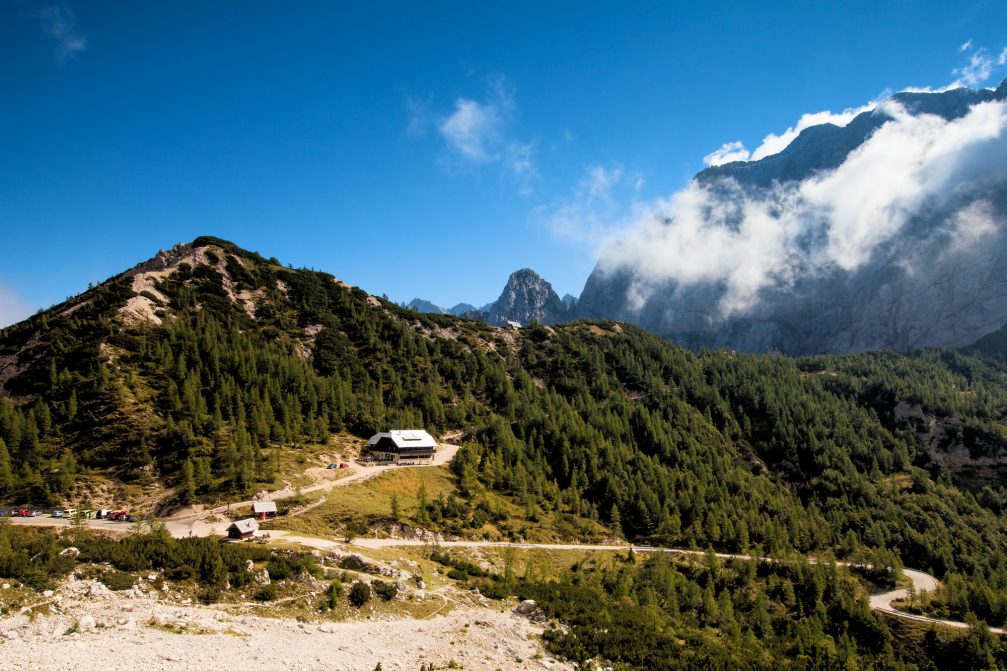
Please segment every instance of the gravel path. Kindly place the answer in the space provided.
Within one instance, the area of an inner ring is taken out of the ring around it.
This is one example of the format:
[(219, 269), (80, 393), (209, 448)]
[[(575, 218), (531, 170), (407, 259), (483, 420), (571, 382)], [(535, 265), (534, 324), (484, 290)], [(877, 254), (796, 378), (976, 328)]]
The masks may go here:
[[(445, 541), (437, 544), (441, 547), (479, 548), (484, 547), (511, 547), (520, 549), (571, 550), (602, 551), (620, 551), (625, 552), (631, 549), (638, 553), (663, 553), (698, 556), (706, 556), (705, 552), (692, 550), (643, 546), (614, 545), (566, 544), (538, 544), (471, 541)], [(895, 608), (891, 603), (909, 597), (909, 589), (904, 588), (870, 596), (870, 609), (903, 619), (934, 624), (959, 629), (968, 629), (969, 625), (965, 622), (939, 619), (910, 613)], [(922, 571), (907, 568), (902, 572), (912, 582), (914, 593), (918, 595), (936, 590), (939, 584), (936, 578)], [(373, 549), (404, 546), (421, 546), (427, 543), (423, 541), (403, 539), (379, 539), (359, 538), (353, 540), (351, 544)], [(719, 559), (734, 559), (751, 560), (755, 558), (750, 555), (721, 553), (715, 553)], [(998, 627), (990, 627), (989, 632), (999, 635), (1007, 635), (1007, 629)], [(837, 562), (842, 566), (852, 566), (845, 562)], [(300, 540), (291, 538), (295, 543)]]

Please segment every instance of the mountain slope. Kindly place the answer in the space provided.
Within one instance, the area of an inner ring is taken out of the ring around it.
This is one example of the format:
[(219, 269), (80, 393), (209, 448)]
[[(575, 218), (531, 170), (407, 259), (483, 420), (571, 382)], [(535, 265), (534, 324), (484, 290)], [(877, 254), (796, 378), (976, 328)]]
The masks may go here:
[[(586, 526), (602, 524), (630, 538), (735, 551), (831, 551), (849, 558), (874, 547), (941, 575), (953, 570), (980, 580), (998, 580), (1004, 565), (984, 547), (1007, 547), (1007, 495), (997, 479), (975, 472), (1003, 452), (1007, 407), (1003, 365), (981, 352), (934, 351), (911, 357), (887, 354), (801, 360), (720, 352), (698, 356), (633, 327), (607, 322), (502, 330), (473, 321), (409, 311), (318, 272), (289, 269), (221, 240), (200, 237), (0, 334), (5, 379), (0, 407), (0, 502), (57, 502), (80, 497), (106, 479), (177, 487), (177, 499), (243, 496), (277, 476), (278, 463), (340, 430), (363, 436), (392, 425), (421, 426), (437, 433), (462, 427), (472, 439), (453, 461), (456, 491), (451, 498), (430, 502), (430, 519), (481, 536), (515, 539), (542, 532), (577, 537)], [(915, 418), (934, 418), (947, 430), (934, 442)]]
[(780, 352), (797, 355), (967, 345), (1007, 324), (1007, 277), (1001, 271), (1007, 247), (1007, 81), (995, 91), (960, 89), (937, 93), (899, 93), (842, 127), (826, 124), (805, 129), (784, 151), (757, 161), (732, 163), (703, 170), (673, 204), (629, 237), (606, 250), (587, 282), (576, 310), (577, 317), (625, 319), (691, 348), (725, 347), (752, 352)]

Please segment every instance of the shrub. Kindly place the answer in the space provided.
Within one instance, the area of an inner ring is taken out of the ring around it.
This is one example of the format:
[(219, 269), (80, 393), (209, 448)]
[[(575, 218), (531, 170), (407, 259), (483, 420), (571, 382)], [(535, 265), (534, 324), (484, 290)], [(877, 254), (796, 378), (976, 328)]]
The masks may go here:
[(339, 579), (335, 579), (331, 583), (327, 593), (326, 600), (322, 602), (320, 609), (323, 613), (334, 609), (337, 607), (339, 598), (343, 595), (343, 587), (342, 583)]
[(258, 601), (266, 602), (275, 600), (278, 595), (277, 587), (272, 583), (263, 587), (255, 594), (253, 598)]
[(393, 599), (397, 594), (398, 590), (395, 584), (378, 580), (375, 580), (371, 586), (372, 590), (379, 596), (386, 601)]
[(106, 572), (99, 578), (102, 583), (110, 589), (116, 591), (121, 591), (131, 589), (134, 585), (136, 581), (135, 577), (131, 574), (127, 572), (118, 571)]
[(293, 556), (275, 555), (270, 558), (267, 569), (271, 579), (276, 580), (282, 580), (299, 576), (304, 572), (320, 578), (322, 572), (313, 556), (304, 554), (298, 554)]
[(218, 602), (222, 595), (222, 590), (216, 586), (215, 586), (204, 589), (199, 595), (199, 599), (202, 604), (209, 605)]
[(371, 597), (371, 588), (368, 584), (358, 581), (352, 587), (349, 594), (349, 599), (352, 604), (357, 607), (361, 607), (369, 601)]

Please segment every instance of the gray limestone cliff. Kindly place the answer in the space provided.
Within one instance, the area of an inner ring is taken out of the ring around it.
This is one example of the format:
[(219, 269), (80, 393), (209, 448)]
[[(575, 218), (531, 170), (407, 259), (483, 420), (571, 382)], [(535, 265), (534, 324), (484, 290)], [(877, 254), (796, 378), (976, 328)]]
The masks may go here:
[[(909, 214), (898, 234), (873, 246), (868, 257), (851, 269), (825, 265), (812, 268), (798, 266), (789, 281), (761, 287), (752, 307), (726, 314), (719, 306), (727, 291), (724, 281), (675, 281), (669, 271), (658, 281), (644, 277), (641, 267), (621, 258), (619, 263), (599, 264), (589, 278), (572, 316), (628, 321), (689, 347), (731, 348), (751, 352), (776, 351), (791, 354), (844, 353), (888, 348), (903, 351), (929, 346), (966, 346), (1007, 324), (1007, 158), (1002, 125), (999, 136), (983, 156), (967, 154), (949, 157), (948, 166), (964, 176), (937, 195), (932, 194)], [(702, 189), (756, 199), (787, 185), (811, 180), (840, 166), (891, 118), (883, 105), (857, 116), (845, 127), (828, 124), (807, 128), (780, 153), (756, 161), (731, 163), (703, 170), (694, 180)], [(1007, 100), (1007, 80), (996, 89), (958, 89), (937, 93), (900, 93), (891, 98), (912, 116), (926, 114), (946, 120), (959, 120), (980, 103)], [(961, 244), (963, 216), (981, 218), (981, 244)], [(819, 243), (808, 234), (807, 246)]]
[(532, 270), (525, 268), (512, 273), (498, 300), (488, 309), (485, 321), (495, 325), (504, 325), (508, 322), (517, 322), (524, 326), (534, 322), (552, 324), (566, 319), (568, 315), (566, 306), (549, 283)]

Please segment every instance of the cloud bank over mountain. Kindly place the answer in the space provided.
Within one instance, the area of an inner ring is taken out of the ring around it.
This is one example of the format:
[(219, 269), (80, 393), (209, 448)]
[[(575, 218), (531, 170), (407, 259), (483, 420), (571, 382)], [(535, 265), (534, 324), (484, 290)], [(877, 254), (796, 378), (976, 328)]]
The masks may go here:
[(974, 217), (966, 212), (989, 211), (990, 205), (982, 195), (984, 187), (1003, 179), (1007, 168), (1007, 104), (998, 101), (978, 104), (962, 119), (947, 120), (935, 115), (912, 115), (896, 102), (885, 103), (879, 112), (891, 117), (838, 168), (763, 191), (750, 192), (732, 178), (710, 184), (693, 181), (682, 191), (654, 204), (652, 211), (622, 240), (603, 251), (599, 264), (605, 271), (630, 266), (638, 276), (631, 291), (638, 308), (652, 286), (671, 280), (681, 283), (716, 282), (726, 286), (720, 305), (724, 314), (753, 307), (759, 291), (767, 286), (789, 287), (799, 275), (818, 275), (836, 268), (853, 271), (868, 260), (876, 248), (898, 235), (912, 218), (968, 191), (977, 191), (976, 200), (967, 204), (955, 220), (959, 227), (969, 227)]
[[(939, 93), (902, 93), (869, 108), (820, 117), (808, 115), (781, 136), (769, 136), (755, 153), (761, 160), (710, 167), (673, 196), (651, 203), (599, 257), (597, 268), (587, 284), (580, 308), (582, 315), (624, 318), (693, 343), (739, 345), (741, 349), (781, 349), (782, 332), (802, 325), (782, 322), (805, 315), (811, 322), (837, 303), (855, 312), (897, 285), (901, 298), (878, 311), (897, 309), (904, 315), (919, 308), (912, 301), (935, 300), (947, 306), (996, 283), (974, 275), (980, 268), (995, 272), (1007, 218), (1007, 86), (996, 91), (960, 89)], [(896, 321), (886, 335), (813, 342), (786, 350), (838, 350), (876, 346), (905, 347), (962, 340), (964, 333), (909, 336), (923, 326)], [(975, 307), (983, 316), (974, 326), (985, 331), (1007, 322), (1007, 308), (979, 302)], [(950, 280), (945, 289), (961, 294), (954, 300), (936, 298), (923, 289), (948, 278), (934, 273), (950, 273), (971, 283), (967, 288)], [(783, 152), (764, 154), (778, 142), (791, 138)], [(758, 337), (740, 323), (760, 323)]]

